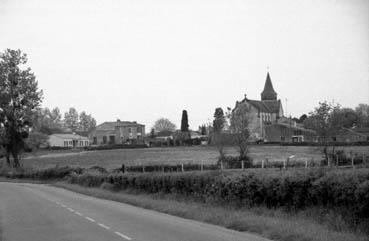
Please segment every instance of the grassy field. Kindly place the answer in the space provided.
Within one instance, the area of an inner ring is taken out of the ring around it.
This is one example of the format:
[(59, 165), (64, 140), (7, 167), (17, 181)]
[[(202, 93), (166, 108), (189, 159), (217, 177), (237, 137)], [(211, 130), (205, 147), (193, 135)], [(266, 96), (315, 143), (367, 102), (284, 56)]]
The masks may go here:
[[(145, 165), (158, 163), (163, 164), (175, 164), (198, 163), (202, 161), (206, 164), (215, 163), (218, 157), (217, 149), (213, 147), (204, 146), (197, 146), (195, 147), (181, 147), (159, 148), (129, 149), (122, 149), (95, 151), (39, 151), (23, 157), (22, 163), (24, 167), (41, 168), (51, 167), (57, 165), (64, 165), (84, 167), (94, 166), (95, 165), (111, 169), (119, 167), (123, 164), (128, 165)], [(255, 162), (268, 158), (269, 161), (281, 161), (294, 154), (294, 160), (318, 160), (322, 159), (322, 154), (320, 149), (316, 147), (298, 146), (288, 146), (256, 145), (250, 147), (250, 154)], [(337, 148), (356, 153), (369, 155), (369, 148), (364, 146), (358, 146), (356, 147), (337, 147)], [(225, 149), (228, 155), (237, 155), (236, 149), (230, 147)]]

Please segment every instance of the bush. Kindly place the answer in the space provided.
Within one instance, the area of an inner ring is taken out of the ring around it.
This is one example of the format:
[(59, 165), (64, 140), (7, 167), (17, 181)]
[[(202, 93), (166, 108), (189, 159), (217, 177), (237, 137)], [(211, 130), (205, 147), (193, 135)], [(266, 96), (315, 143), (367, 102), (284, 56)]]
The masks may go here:
[(299, 210), (309, 207), (318, 206), (330, 209), (337, 209), (349, 212), (358, 219), (369, 219), (369, 169), (348, 170), (309, 169), (311, 170), (289, 170), (285, 171), (271, 170), (251, 170), (242, 172), (212, 171), (177, 173), (107, 174), (92, 173), (73, 174), (69, 176), (69, 182), (91, 187), (98, 187), (107, 182), (116, 190), (131, 189), (147, 193), (164, 193), (179, 194), (192, 197), (203, 202), (213, 202), (241, 207), (246, 206), (265, 206), (271, 208), (281, 207), (291, 210)]

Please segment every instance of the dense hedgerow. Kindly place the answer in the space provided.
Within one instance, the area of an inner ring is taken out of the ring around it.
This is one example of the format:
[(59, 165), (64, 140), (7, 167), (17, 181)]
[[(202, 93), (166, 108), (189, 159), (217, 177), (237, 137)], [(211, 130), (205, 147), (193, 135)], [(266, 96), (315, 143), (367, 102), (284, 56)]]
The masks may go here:
[(369, 169), (334, 170), (322, 169), (277, 171), (273, 170), (265, 170), (231, 171), (225, 172), (217, 171), (174, 173), (115, 174), (74, 173), (69, 176), (69, 182), (91, 187), (98, 187), (106, 182), (116, 190), (122, 190), (131, 189), (148, 193), (180, 194), (192, 197), (204, 202), (210, 202), (225, 203), (238, 206), (265, 206), (271, 208), (283, 207), (289, 209), (297, 210), (315, 206), (346, 210), (359, 218), (369, 218)]
[(67, 178), (68, 182), (89, 187), (98, 187), (107, 185), (115, 190), (135, 190), (140, 192), (151, 193), (177, 194), (194, 198), (199, 201), (231, 205), (238, 207), (265, 206), (269, 208), (285, 208), (291, 210), (299, 210), (311, 207), (322, 207), (333, 210), (340, 210), (355, 218), (354, 223), (363, 220), (369, 220), (369, 168), (351, 169), (323, 169), (319, 168), (309, 169), (291, 169), (287, 170), (269, 169), (250, 169), (243, 171), (219, 171), (156, 173), (120, 173), (114, 174), (97, 167), (86, 169), (66, 167), (56, 167), (42, 170), (27, 170), (4, 173), (7, 178), (26, 178), (44, 180)]
[(66, 166), (62, 167), (56, 167), (44, 169), (37, 170), (27, 169), (19, 169), (15, 171), (7, 171), (0, 174), (8, 178), (15, 179), (23, 179), (21, 178), (30, 179), (43, 180), (58, 179), (62, 179), (71, 174), (72, 173), (82, 173), (83, 168), (74, 168)]

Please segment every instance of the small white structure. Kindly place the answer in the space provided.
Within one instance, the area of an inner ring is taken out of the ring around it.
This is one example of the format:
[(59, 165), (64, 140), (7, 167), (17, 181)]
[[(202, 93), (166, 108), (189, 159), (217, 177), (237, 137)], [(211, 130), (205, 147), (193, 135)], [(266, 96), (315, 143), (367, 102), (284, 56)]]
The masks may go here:
[(88, 137), (84, 137), (76, 134), (53, 134), (49, 136), (49, 138), (48, 142), (50, 147), (59, 147), (72, 148), (76, 148), (88, 146), (90, 145)]

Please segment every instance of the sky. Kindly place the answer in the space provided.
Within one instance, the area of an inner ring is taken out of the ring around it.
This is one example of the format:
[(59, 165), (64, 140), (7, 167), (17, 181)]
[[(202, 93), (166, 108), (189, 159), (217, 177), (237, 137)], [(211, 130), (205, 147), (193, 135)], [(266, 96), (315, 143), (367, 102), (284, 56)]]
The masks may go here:
[(322, 1), (294, 0), (185, 0), (124, 0), (64, 0), (60, 1), (42, 0), (0, 0), (0, 52), (8, 48), (20, 49), (28, 55), (28, 64), (36, 75), (39, 87), (44, 92), (43, 107), (59, 107), (64, 114), (70, 106), (90, 114), (100, 123), (117, 119), (145, 124), (148, 131), (159, 117), (166, 117), (180, 127), (182, 110), (187, 110), (191, 130), (212, 121), (215, 108), (234, 107), (236, 101), (243, 100), (245, 93), (249, 99), (260, 99), (268, 69), (277, 95), (282, 101), (285, 114), (298, 117), (313, 110), (320, 101), (329, 101), (353, 108), (360, 103), (369, 104), (369, 0), (326, 0)]

